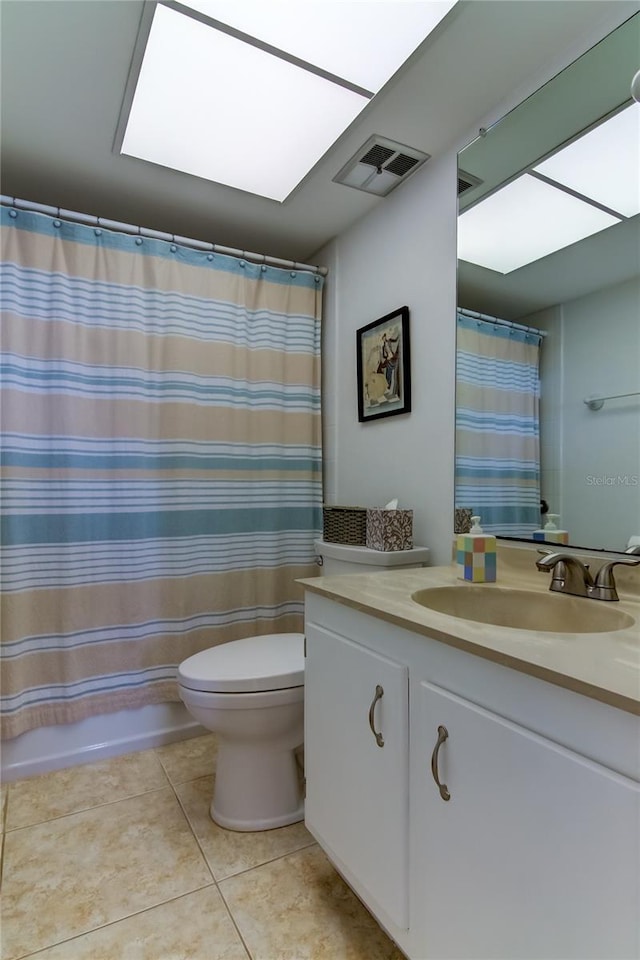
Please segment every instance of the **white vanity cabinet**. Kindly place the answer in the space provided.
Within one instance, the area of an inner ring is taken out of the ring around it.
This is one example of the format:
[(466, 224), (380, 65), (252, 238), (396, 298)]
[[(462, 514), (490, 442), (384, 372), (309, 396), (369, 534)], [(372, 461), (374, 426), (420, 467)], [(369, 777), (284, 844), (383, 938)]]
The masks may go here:
[[(413, 763), (415, 767), (411, 794), (416, 814), (412, 822), (412, 845), (419, 868), (415, 872), (411, 914), (417, 941), (426, 945), (420, 957), (516, 960), (520, 958), (632, 958), (640, 956), (640, 895), (639, 796), (636, 784), (587, 759), (432, 684), (416, 681), (411, 687)], [(439, 726), (449, 734), (438, 751), (436, 773), (447, 786), (450, 799), (444, 802), (434, 780), (431, 763)]]
[(375, 911), (400, 928), (408, 928), (408, 796), (402, 785), (408, 782), (408, 667), (310, 622), (306, 631), (307, 655), (305, 666), (305, 742), (306, 822), (341, 871)]
[[(576, 960), (640, 958), (640, 762), (637, 717), (308, 592), (307, 597), (306, 723), (307, 825), (341, 873), (411, 960), (500, 960)], [(384, 747), (378, 747), (368, 719), (377, 684), (385, 689), (373, 712), (373, 728), (384, 736)], [(447, 731), (435, 756), (439, 727)]]

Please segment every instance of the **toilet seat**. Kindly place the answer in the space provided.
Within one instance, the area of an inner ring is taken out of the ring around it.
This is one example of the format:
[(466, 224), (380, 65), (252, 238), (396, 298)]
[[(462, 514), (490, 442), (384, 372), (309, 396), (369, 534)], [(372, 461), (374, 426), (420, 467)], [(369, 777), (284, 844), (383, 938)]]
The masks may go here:
[(304, 685), (304, 635), (299, 633), (284, 633), (248, 637), (222, 644), (189, 657), (178, 666), (178, 680), (181, 686), (194, 691), (218, 693), (248, 693), (287, 689)]
[(304, 685), (273, 690), (235, 693), (212, 691), (195, 690), (180, 684), (179, 689), (181, 699), (190, 710), (201, 708), (210, 710), (239, 711), (245, 712), (296, 704), (304, 702)]

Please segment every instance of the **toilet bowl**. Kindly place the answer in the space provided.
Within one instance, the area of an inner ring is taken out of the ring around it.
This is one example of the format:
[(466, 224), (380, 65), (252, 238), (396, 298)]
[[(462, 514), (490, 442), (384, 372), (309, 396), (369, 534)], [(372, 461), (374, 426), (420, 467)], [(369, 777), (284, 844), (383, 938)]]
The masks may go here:
[[(304, 739), (304, 635), (297, 632), (245, 638), (228, 642), (194, 655), (181, 663), (178, 669), (179, 694), (188, 711), (207, 729), (218, 734), (218, 753), (213, 797), (210, 808), (211, 818), (225, 828), (241, 831), (260, 831), (291, 824), (304, 819), (304, 806), (296, 754)], [(390, 552), (375, 551), (364, 546), (336, 544), (317, 539), (314, 543), (323, 575), (378, 572), (386, 568), (412, 568), (429, 564), (429, 550), (422, 547)]]
[(303, 745), (304, 719), (304, 634), (289, 633), (258, 636), (228, 642), (194, 655), (181, 663), (178, 669), (179, 694), (190, 714), (205, 727), (219, 735), (214, 790), (210, 808), (211, 818), (222, 827), (240, 831), (260, 831), (291, 824), (304, 819), (304, 806), (295, 750)]

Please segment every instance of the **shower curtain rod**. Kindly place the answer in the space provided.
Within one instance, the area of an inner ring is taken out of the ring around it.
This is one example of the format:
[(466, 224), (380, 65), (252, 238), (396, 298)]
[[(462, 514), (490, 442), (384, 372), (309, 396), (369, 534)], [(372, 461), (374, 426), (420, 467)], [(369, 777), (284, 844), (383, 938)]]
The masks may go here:
[(477, 319), (525, 332), (529, 333), (533, 333), (543, 338), (547, 337), (547, 332), (534, 327), (524, 325), (511, 321), (505, 320), (462, 308), (458, 308), (458, 313), (470, 319)]
[(42, 213), (65, 220), (114, 231), (153, 239), (166, 241), (200, 250), (234, 257), (260, 264), (317, 274), (323, 276), (328, 275), (328, 268), (291, 261), (252, 252), (227, 247), (212, 243), (162, 232), (151, 229), (55, 207), (2, 195), (0, 195), (0, 205), (32, 212)]

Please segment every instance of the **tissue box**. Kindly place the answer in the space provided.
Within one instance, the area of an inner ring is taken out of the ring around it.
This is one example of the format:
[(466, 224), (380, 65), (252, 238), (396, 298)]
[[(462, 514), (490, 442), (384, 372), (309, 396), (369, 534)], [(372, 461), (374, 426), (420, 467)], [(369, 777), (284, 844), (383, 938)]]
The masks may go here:
[(413, 548), (413, 511), (404, 509), (390, 510), (375, 508), (366, 510), (366, 546), (371, 549), (383, 551), (395, 551)]
[(471, 519), (473, 511), (471, 508), (456, 507), (454, 511), (454, 534), (465, 534), (470, 532), (472, 524), (472, 520)]

